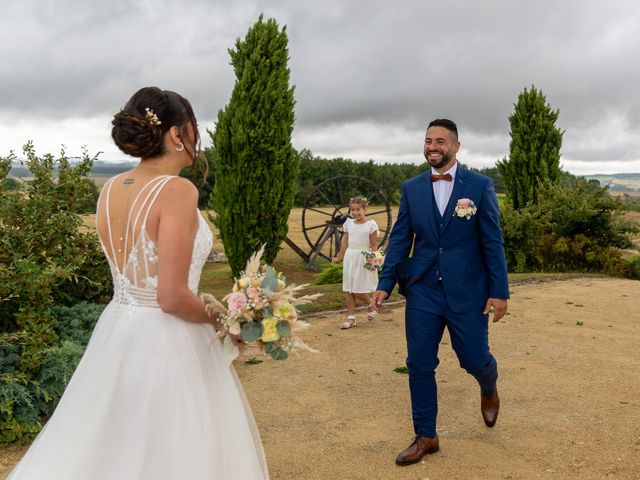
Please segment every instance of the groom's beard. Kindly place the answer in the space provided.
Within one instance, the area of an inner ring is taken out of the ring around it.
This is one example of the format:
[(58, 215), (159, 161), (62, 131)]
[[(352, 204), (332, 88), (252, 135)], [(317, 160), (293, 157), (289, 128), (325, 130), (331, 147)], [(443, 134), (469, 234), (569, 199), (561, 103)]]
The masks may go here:
[[(439, 150), (433, 150), (425, 152), (425, 157), (427, 161), (431, 166), (433, 168), (438, 169), (443, 167), (453, 161), (453, 152), (450, 150), (446, 152)], [(429, 159), (429, 153), (440, 153), (442, 156), (438, 159)]]

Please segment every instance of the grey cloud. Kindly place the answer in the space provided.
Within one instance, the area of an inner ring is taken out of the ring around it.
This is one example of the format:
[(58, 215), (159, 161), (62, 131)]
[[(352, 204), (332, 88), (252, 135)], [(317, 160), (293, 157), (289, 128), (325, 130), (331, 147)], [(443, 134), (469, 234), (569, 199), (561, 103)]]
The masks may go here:
[[(18, 113), (28, 111), (46, 115), (90, 115), (100, 111), (113, 111), (132, 93), (143, 84), (158, 84), (166, 88), (186, 90), (205, 98), (212, 94), (220, 102), (232, 83), (232, 73), (229, 69), (226, 50), (234, 38), (229, 19), (218, 16), (215, 5), (207, 6), (205, 2), (195, 2), (180, 8), (181, 2), (99, 2), (88, 4), (84, 2), (63, 1), (43, 6), (35, 2), (26, 2), (12, 11), (16, 18), (8, 25), (2, 25), (0, 40), (16, 48), (4, 49), (0, 55), (0, 63), (12, 66), (0, 73), (0, 90), (11, 93), (2, 100), (0, 108)], [(3, 23), (11, 19), (5, 16)]]
[[(639, 15), (640, 9), (626, 4), (624, 9), (617, 9), (611, 4), (579, 3), (579, 10), (564, 3), (551, 5), (548, 1), (524, 6), (522, 2), (487, 2), (467, 4), (455, 11), (437, 11), (424, 3), (395, 15), (364, 16), (363, 22), (322, 37), (325, 41), (320, 59), (301, 56), (292, 60), (297, 77), (295, 81), (309, 91), (309, 104), (301, 100), (300, 106), (313, 122), (323, 123), (335, 118), (403, 119), (414, 124), (432, 117), (431, 112), (444, 112), (478, 131), (490, 132), (503, 127), (519, 92), (533, 83), (544, 90), (553, 104), (569, 122), (591, 117), (612, 105), (632, 110), (637, 104), (635, 89), (640, 77), (639, 69), (631, 60), (631, 53), (640, 46), (640, 39), (629, 27)], [(609, 30), (613, 33), (603, 39), (593, 32)]]
[[(640, 70), (635, 59), (640, 48), (640, 4), (619, 0), (513, 2), (509, 0), (437, 3), (414, 0), (391, 3), (383, 0), (337, 1), (252, 1), (235, 2), (196, 0), (181, 2), (116, 1), (90, 3), (78, 0), (8, 2), (0, 22), (0, 43), (10, 47), (0, 50), (0, 92), (0, 113), (26, 118), (41, 115), (49, 118), (110, 116), (139, 87), (148, 83), (180, 91), (191, 100), (200, 118), (212, 119), (228, 100), (234, 81), (227, 51), (262, 12), (288, 28), (292, 81), (296, 86), (298, 139), (311, 138), (305, 132), (330, 132), (329, 125), (370, 124), (382, 131), (391, 123), (406, 131), (421, 131), (431, 118), (446, 116), (458, 122), (470, 153), (498, 159), (508, 152), (508, 118), (522, 89), (534, 84), (560, 112), (559, 126), (567, 131), (562, 156), (589, 162), (639, 158), (640, 140), (634, 133), (640, 125), (640, 97), (636, 92), (640, 79)], [(398, 157), (409, 158), (416, 149), (402, 134), (391, 142)], [(600, 132), (623, 132), (615, 146), (589, 140)], [(323, 141), (336, 143), (336, 132), (325, 138), (319, 133), (312, 138), (320, 149)], [(358, 141), (349, 147), (347, 138), (344, 152), (355, 152), (362, 148)]]

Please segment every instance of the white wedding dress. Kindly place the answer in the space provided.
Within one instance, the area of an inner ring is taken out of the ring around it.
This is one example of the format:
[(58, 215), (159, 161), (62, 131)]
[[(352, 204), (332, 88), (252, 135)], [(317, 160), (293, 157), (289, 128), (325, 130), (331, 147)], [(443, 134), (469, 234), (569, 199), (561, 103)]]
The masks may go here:
[[(150, 210), (164, 185), (174, 177), (162, 176), (154, 179), (141, 189), (129, 212), (124, 249), (126, 261), (122, 270), (118, 270), (109, 214), (110, 193), (113, 181), (106, 185), (105, 204), (109, 235), (108, 241), (101, 242), (111, 268), (114, 284), (114, 297), (99, 319), (85, 353), (54, 413), (23, 458), (6, 480), (252, 480), (269, 478), (257, 429), (239, 382), (231, 365), (232, 355), (219, 341), (212, 325), (191, 323), (161, 311), (156, 300), (158, 257), (156, 247), (147, 234), (146, 221)], [(212, 246), (212, 233), (198, 212), (199, 226), (195, 237), (189, 275), (189, 287), (196, 294), (202, 268)]]

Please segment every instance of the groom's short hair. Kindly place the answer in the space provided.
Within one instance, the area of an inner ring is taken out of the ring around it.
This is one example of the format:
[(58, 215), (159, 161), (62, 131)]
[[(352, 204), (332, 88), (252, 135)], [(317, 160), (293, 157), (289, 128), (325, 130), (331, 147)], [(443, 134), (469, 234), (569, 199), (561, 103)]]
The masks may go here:
[(456, 142), (458, 139), (458, 132), (456, 124), (452, 121), (448, 119), (435, 119), (428, 124), (427, 130), (432, 127), (442, 127), (448, 130), (454, 134)]

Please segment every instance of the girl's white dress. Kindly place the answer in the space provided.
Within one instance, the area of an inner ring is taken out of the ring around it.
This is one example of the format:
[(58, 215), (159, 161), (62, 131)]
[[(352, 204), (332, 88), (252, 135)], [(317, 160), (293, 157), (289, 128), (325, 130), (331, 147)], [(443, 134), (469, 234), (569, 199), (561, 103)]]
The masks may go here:
[[(84, 355), (54, 413), (23, 458), (10, 475), (7, 480), (252, 480), (269, 478), (257, 429), (239, 382), (231, 365), (232, 353), (223, 347), (211, 325), (186, 322), (161, 310), (156, 299), (158, 256), (156, 246), (148, 237), (145, 227), (149, 211), (163, 186), (173, 177), (163, 176), (153, 180), (140, 191), (138, 202), (133, 202), (130, 218), (132, 235), (128, 259), (121, 272), (108, 255), (114, 283), (114, 297), (99, 319)], [(196, 294), (202, 269), (212, 245), (212, 233), (199, 213), (199, 227), (195, 237), (189, 273), (189, 287)], [(109, 200), (110, 183), (105, 198), (108, 219)]]
[(376, 272), (370, 271), (364, 268), (365, 259), (361, 252), (364, 251), (371, 252), (370, 245), (369, 234), (379, 231), (377, 224), (374, 220), (368, 220), (361, 224), (355, 223), (353, 219), (349, 218), (343, 225), (343, 230), (348, 233), (348, 247), (344, 255), (343, 262), (343, 291), (353, 293), (373, 293), (376, 289), (378, 281), (378, 276)]

